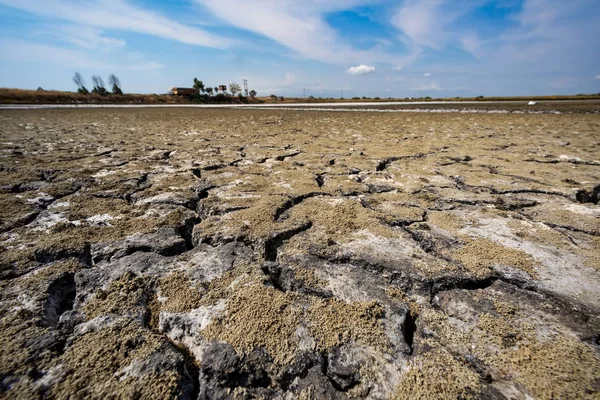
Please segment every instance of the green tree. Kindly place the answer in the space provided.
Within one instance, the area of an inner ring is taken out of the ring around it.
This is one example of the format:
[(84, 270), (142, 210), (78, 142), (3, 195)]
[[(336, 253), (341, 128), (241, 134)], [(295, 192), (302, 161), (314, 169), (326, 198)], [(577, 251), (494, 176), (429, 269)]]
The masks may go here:
[(194, 78), (194, 84), (193, 86), (195, 90), (199, 93), (203, 93), (205, 91), (205, 87), (202, 81), (201, 81), (196, 78)]
[(111, 85), (112, 89), (112, 93), (118, 95), (123, 95), (123, 91), (122, 91), (120, 82), (119, 78), (116, 75), (112, 74), (109, 77), (108, 82), (110, 87)]
[(78, 93), (84, 94), (88, 94), (89, 92), (85, 85), (84, 79), (80, 73), (76, 72), (73, 78), (73, 82), (77, 85), (78, 89)]
[(233, 82), (229, 84), (229, 89), (233, 96), (234, 96), (238, 93), (241, 92), (241, 88), (240, 85), (234, 82)]
[(250, 97), (254, 98), (255, 96), (256, 98), (257, 92), (255, 90), (251, 90), (249, 93)]
[(105, 87), (103, 79), (99, 76), (93, 75), (92, 78), (94, 85), (92, 92), (97, 94), (104, 95), (108, 94), (108, 92)]
[(212, 87), (208, 87), (204, 90), (210, 95), (214, 94), (213, 93), (213, 89)]

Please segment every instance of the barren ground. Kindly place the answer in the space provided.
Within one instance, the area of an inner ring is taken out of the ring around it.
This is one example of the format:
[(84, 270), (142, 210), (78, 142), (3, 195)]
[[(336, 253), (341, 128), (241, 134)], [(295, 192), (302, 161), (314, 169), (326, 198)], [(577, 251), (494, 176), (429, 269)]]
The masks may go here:
[(495, 114), (388, 113), (264, 110), (211, 110), (187, 109), (95, 110), (0, 110), (0, 397), (13, 398), (345, 398), (412, 398), (563, 399), (600, 398), (600, 118), (597, 114)]

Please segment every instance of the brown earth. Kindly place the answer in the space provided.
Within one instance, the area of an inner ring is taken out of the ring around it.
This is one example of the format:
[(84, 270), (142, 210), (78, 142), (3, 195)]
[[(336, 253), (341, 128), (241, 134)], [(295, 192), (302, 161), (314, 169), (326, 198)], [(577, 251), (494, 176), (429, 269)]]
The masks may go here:
[(600, 399), (600, 116), (587, 108), (564, 108), (563, 114), (408, 113), (192, 109), (0, 110), (0, 398), (369, 398)]

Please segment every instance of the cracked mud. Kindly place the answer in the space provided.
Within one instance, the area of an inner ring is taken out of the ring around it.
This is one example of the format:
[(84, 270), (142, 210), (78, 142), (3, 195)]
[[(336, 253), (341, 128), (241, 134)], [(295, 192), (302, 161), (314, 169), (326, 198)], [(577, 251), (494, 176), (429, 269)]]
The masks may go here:
[(600, 116), (593, 114), (411, 114), (273, 110), (92, 109), (0, 111), (0, 398), (48, 398), (315, 399), (372, 398), (598, 399), (600, 392)]

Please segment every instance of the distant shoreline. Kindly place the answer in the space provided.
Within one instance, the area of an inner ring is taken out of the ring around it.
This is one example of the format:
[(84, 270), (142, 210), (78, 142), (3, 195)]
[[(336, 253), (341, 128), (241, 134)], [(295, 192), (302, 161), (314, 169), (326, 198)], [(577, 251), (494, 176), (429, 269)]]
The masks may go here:
[(284, 100), (275, 100), (269, 97), (245, 98), (248, 103), (244, 103), (234, 96), (231, 97), (231, 103), (215, 103), (203, 104), (186, 97), (163, 94), (133, 94), (115, 95), (81, 94), (74, 92), (52, 91), (44, 91), (0, 88), (0, 106), (5, 105), (69, 105), (73, 106), (92, 105), (98, 106), (105, 105), (146, 105), (159, 106), (163, 105), (212, 106), (218, 107), (227, 106), (288, 106), (292, 105), (301, 106), (343, 105), (359, 106), (365, 104), (371, 105), (376, 104), (390, 105), (395, 104), (406, 104), (471, 103), (476, 104), (494, 102), (517, 102), (534, 101), (538, 102), (559, 101), (600, 101), (600, 95), (544, 96), (483, 97), (443, 98), (388, 98), (384, 99), (374, 98), (359, 98), (345, 99), (323, 98), (284, 98)]
[(531, 106), (529, 101), (467, 101), (395, 102), (295, 103), (257, 104), (129, 104), (0, 104), (0, 110), (26, 111), (43, 110), (67, 111), (91, 109), (136, 110), (169, 108), (173, 109), (182, 108), (204, 110), (215, 110), (219, 109), (252, 111), (253, 110), (333, 112), (407, 113), (464, 113), (487, 114), (600, 114), (600, 100), (582, 100), (578, 101), (562, 100), (540, 101)]

